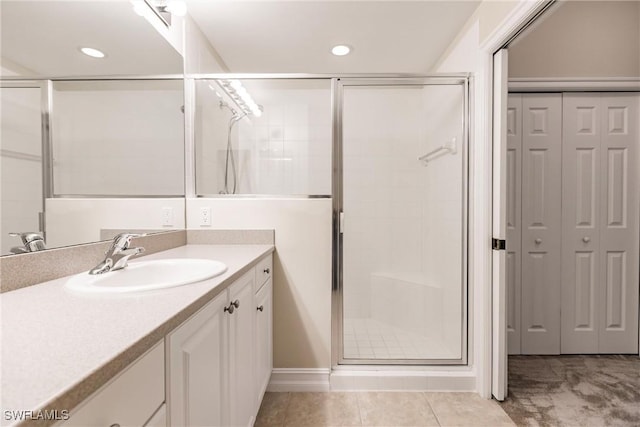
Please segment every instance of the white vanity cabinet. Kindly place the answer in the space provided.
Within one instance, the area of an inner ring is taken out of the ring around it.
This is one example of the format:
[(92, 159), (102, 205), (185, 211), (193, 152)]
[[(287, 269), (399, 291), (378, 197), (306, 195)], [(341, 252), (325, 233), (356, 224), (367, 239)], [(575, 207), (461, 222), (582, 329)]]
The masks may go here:
[(192, 425), (223, 426), (227, 424), (225, 418), (226, 389), (225, 378), (226, 372), (227, 328), (228, 314), (223, 310), (229, 305), (226, 291), (205, 306), (166, 337), (167, 371), (166, 385), (167, 389), (168, 417), (170, 426), (188, 426)]
[[(271, 322), (271, 285), (265, 286), (256, 294), (256, 267), (247, 272), (213, 300), (172, 332), (166, 338), (167, 372), (167, 397), (168, 425), (173, 426), (205, 425), (210, 426), (251, 426), (255, 420), (264, 389), (261, 384), (271, 375), (272, 341)], [(256, 309), (262, 305), (263, 311)]]
[(150, 426), (154, 424), (148, 422), (161, 416), (163, 410), (162, 406), (165, 399), (164, 382), (164, 346), (162, 341), (131, 364), (127, 368), (76, 408), (72, 410), (70, 419), (57, 424), (64, 427), (77, 426)]
[(255, 296), (255, 361), (254, 359), (256, 399), (255, 404), (257, 413), (271, 376), (273, 364), (273, 345), (273, 334), (272, 319), (273, 313), (272, 282), (270, 278), (258, 291)]

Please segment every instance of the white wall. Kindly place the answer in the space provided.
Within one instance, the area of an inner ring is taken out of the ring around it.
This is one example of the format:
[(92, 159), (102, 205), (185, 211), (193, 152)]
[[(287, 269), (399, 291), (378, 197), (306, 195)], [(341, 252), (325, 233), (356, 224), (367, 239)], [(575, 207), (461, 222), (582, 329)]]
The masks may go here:
[(200, 207), (212, 208), (212, 229), (274, 229), (276, 250), (274, 262), (274, 368), (331, 368), (331, 256), (332, 250), (331, 221), (332, 199), (213, 199), (187, 199), (187, 229), (208, 229), (199, 225)]
[[(101, 230), (106, 229), (157, 230), (173, 230), (185, 228), (185, 202), (184, 198), (113, 199), (105, 198), (95, 199), (84, 198), (80, 199), (46, 199), (46, 218), (47, 230), (46, 239), (48, 247), (57, 247), (101, 240)], [(172, 212), (171, 225), (164, 225), (163, 208), (170, 208)]]
[(509, 49), (509, 77), (537, 77), (541, 78), (566, 77), (640, 77), (640, 1), (569, 1), (563, 3), (553, 10), (531, 29), (518, 38)]
[(184, 54), (185, 74), (208, 73), (224, 73), (230, 71), (222, 59), (211, 45), (206, 37), (192, 18), (188, 14), (183, 18), (184, 32), (184, 46), (183, 50)]
[(470, 364), (477, 376), (476, 386), (479, 393), (486, 398), (491, 396), (491, 205), (491, 142), (492, 54), (525, 22), (530, 19), (543, 2), (522, 0), (499, 2), (484, 0), (431, 72), (470, 72), (473, 76), (471, 91), (471, 110), (470, 179), (469, 292)]
[(54, 87), (52, 125), (54, 168), (54, 194), (92, 195), (184, 195), (184, 116), (180, 109), (184, 103), (182, 81), (172, 81), (55, 82)]
[(0, 193), (1, 207), (0, 241), (1, 245), (0, 254), (7, 254), (13, 246), (21, 247), (22, 243), (19, 238), (7, 236), (11, 232), (39, 232), (39, 213), (43, 210), (41, 149), (42, 145), (41, 130), (41, 88), (1, 88), (0, 93), (1, 124), (0, 129), (0, 166), (1, 184)]

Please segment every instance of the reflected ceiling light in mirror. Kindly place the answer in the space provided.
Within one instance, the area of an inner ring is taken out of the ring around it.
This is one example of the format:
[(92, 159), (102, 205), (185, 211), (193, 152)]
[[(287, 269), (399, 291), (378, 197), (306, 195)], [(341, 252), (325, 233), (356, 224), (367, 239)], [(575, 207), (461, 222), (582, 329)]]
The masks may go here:
[(256, 117), (260, 117), (263, 111), (263, 107), (257, 104), (240, 81), (236, 79), (230, 80), (222, 80), (221, 83), (223, 88), (245, 114), (250, 114)]
[(88, 47), (80, 47), (79, 50), (84, 54), (93, 58), (103, 58), (106, 56), (105, 53), (97, 49)]
[(344, 56), (350, 53), (351, 49), (349, 46), (345, 45), (335, 45), (331, 50), (332, 54), (336, 56)]

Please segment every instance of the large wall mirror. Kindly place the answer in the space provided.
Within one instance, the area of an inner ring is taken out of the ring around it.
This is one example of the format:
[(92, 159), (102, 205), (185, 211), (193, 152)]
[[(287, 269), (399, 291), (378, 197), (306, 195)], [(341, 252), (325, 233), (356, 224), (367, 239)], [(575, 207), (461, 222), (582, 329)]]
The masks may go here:
[(157, 28), (165, 24), (152, 22), (153, 14), (140, 15), (129, 0), (104, 1), (2, 1), (0, 61), (0, 160), (1, 190), (0, 255), (22, 253), (26, 249), (24, 233), (43, 236), (46, 249), (107, 239), (111, 231), (127, 229), (166, 230), (184, 227), (184, 113), (183, 57)]

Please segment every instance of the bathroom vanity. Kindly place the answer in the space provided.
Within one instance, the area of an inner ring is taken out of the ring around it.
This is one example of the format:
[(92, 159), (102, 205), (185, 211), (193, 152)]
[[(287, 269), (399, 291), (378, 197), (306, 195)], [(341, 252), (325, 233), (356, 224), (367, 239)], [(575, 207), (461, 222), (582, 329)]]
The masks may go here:
[[(1, 298), (3, 323), (2, 425), (118, 426), (251, 425), (254, 421), (272, 372), (272, 245), (186, 245), (147, 256), (145, 260), (190, 258), (219, 260), (227, 265), (227, 271), (214, 278), (182, 286), (151, 291), (111, 295), (78, 293), (65, 287), (66, 277), (2, 294)], [(32, 417), (56, 418), (52, 420), (20, 420), (17, 412), (8, 417), (8, 411), (33, 411)]]

